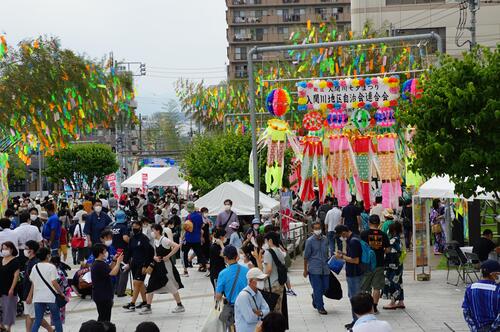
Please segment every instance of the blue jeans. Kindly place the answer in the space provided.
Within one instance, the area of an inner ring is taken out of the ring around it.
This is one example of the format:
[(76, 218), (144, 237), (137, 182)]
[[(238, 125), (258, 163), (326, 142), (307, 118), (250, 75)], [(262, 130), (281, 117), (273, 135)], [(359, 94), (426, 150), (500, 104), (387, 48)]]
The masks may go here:
[(55, 327), (55, 332), (63, 332), (63, 329), (60, 316), (60, 311), (58, 307), (55, 303), (34, 303), (35, 317), (32, 327), (31, 332), (38, 332), (42, 322), (44, 316), (45, 310), (48, 307), (50, 311), (52, 319), (52, 322)]
[(336, 237), (334, 231), (329, 231), (327, 234), (328, 239), (329, 243), (330, 256), (333, 256), (335, 253), (335, 246), (336, 246), (338, 251), (342, 251), (342, 242), (339, 237)]
[(50, 247), (51, 249), (51, 255), (52, 257), (57, 256), (59, 256), (60, 241), (58, 240), (54, 240)]
[(313, 289), (313, 302), (316, 309), (320, 310), (324, 310), (323, 294), (328, 290), (329, 286), (329, 275), (309, 274), (309, 278), (311, 285)]
[[(351, 298), (361, 292), (361, 286), (363, 279), (363, 275), (360, 276), (352, 277), (347, 277), (348, 291), (348, 297)], [(353, 321), (354, 323), (357, 319), (356, 315), (352, 312)]]

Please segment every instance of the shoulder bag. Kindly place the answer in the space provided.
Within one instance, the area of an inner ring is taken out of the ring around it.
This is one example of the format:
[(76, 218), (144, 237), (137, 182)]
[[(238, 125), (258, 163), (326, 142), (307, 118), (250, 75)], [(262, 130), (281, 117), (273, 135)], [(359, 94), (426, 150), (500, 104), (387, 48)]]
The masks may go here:
[(219, 320), (223, 322), (228, 327), (234, 325), (235, 321), (234, 312), (234, 302), (232, 305), (230, 302), (231, 299), (239, 276), (241, 267), (238, 263), (235, 264), (238, 264), (236, 276), (233, 282), (231, 290), (228, 299), (227, 303), (224, 303), (223, 308), (219, 316)]
[(60, 308), (64, 307), (67, 303), (68, 302), (65, 297), (65, 296), (62, 295), (57, 293), (50, 285), (45, 279), (42, 275), (38, 267), (38, 263), (35, 267), (40, 277), (45, 284), (53, 294), (55, 297), (55, 301), (56, 305)]
[(233, 211), (232, 210), (227, 220), (225, 221), (227, 222), (222, 225), (222, 224), (217, 228), (221, 229), (225, 229), (227, 225), (231, 219), (232, 215), (233, 215)]
[(271, 255), (274, 262), (277, 268), (278, 277), (278, 281), (280, 285), (284, 285), (286, 283), (287, 279), (287, 267), (281, 262), (277, 256), (277, 255), (274, 250), (270, 249), (268, 250)]
[(73, 236), (71, 240), (71, 247), (75, 249), (84, 248), (85, 244), (85, 240), (83, 236), (83, 233), (82, 228), (80, 222), (79, 224), (78, 222), (77, 227), (79, 227), (79, 236)]
[(267, 278), (269, 285), (269, 291), (265, 290), (260, 290), (261, 293), (264, 299), (268, 305), (270, 309), (270, 312), (274, 311), (274, 309), (280, 296), (281, 295), (272, 292), (272, 287), (270, 282), (270, 278), (269, 277)]

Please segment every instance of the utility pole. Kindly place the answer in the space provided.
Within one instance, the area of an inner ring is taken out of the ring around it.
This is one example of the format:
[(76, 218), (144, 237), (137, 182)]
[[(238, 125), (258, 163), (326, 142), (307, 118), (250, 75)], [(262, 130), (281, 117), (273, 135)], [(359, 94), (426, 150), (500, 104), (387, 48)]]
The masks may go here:
[(142, 153), (142, 114), (139, 114), (139, 148), (140, 156)]
[(469, 29), (471, 33), (470, 50), (472, 50), (476, 45), (476, 23), (477, 25), (476, 17), (476, 13), (479, 9), (480, 5), (480, 0), (469, 0), (469, 8), (471, 15), (471, 25)]
[(41, 151), (39, 146), (38, 153), (38, 174), (39, 186), (39, 190), (40, 200), (43, 196), (43, 189), (42, 168), (42, 156)]

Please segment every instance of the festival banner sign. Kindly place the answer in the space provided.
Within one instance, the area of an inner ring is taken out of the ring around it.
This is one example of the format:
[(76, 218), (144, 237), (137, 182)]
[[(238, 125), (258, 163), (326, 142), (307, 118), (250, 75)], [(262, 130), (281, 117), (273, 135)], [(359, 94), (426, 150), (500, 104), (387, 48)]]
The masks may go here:
[(106, 180), (108, 183), (109, 188), (110, 188), (113, 193), (114, 197), (117, 199), (119, 198), (117, 190), (117, 184), (116, 180), (117, 180), (115, 172), (106, 176)]
[(142, 173), (142, 192), (145, 194), (147, 192), (147, 188), (148, 174), (146, 173)]
[(299, 97), (298, 102), (298, 111), (337, 109), (364, 108), (368, 109), (395, 106), (399, 97), (399, 78), (395, 76), (390, 77), (356, 78), (350, 78), (335, 80), (315, 80), (307, 82), (305, 81), (297, 83), (298, 93)]

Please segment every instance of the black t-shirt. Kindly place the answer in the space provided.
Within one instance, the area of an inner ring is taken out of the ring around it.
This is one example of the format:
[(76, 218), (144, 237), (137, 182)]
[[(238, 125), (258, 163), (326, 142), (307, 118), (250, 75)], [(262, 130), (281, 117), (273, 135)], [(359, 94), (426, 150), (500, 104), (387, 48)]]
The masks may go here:
[[(1, 258), (0, 261), (0, 295), (8, 295), (8, 293), (13, 281), (15, 272), (20, 268), (18, 259), (16, 257), (4, 266)], [(16, 294), (15, 289), (14, 292)]]
[(341, 215), (344, 219), (345, 220), (344, 224), (355, 234), (359, 234), (359, 228), (358, 224), (357, 217), (360, 216), (361, 212), (359, 208), (352, 204), (349, 204), (342, 209), (342, 215)]
[[(362, 250), (361, 243), (357, 235), (353, 234), (347, 241), (347, 246), (346, 255), (351, 258), (355, 258), (359, 257), (360, 262), (361, 264), (361, 260)], [(360, 268), (360, 264), (354, 264), (346, 262), (345, 267), (346, 265), (346, 277), (352, 277), (361, 276), (363, 273)]]
[(388, 237), (385, 233), (380, 230), (376, 229), (369, 229), (361, 233), (361, 239), (368, 243), (370, 247), (374, 250), (376, 257), (377, 267), (384, 267), (384, 260), (385, 248), (388, 248), (390, 246)]
[(221, 252), (221, 246), (215, 243), (211, 245), (209, 254), (210, 262), (210, 273), (212, 277), (212, 278), (217, 279), (220, 272), (226, 267), (225, 264), (224, 258), (220, 256)]
[(494, 243), (490, 240), (483, 237), (482, 236), (473, 248), (473, 253), (477, 254), (481, 262), (487, 260), (490, 252), (494, 250), (496, 247)]
[(130, 230), (127, 224), (125, 223), (117, 223), (111, 228), (111, 232), (113, 233), (112, 243), (115, 248), (118, 249), (126, 250), (128, 248), (128, 244), (123, 240), (123, 236), (125, 235), (129, 235), (130, 237)]
[(210, 241), (210, 236), (209, 223), (204, 223), (202, 227), (204, 243), (206, 245), (208, 245)]
[(92, 265), (91, 269), (92, 289), (93, 293), (92, 294), (94, 302), (104, 301), (108, 301), (113, 300), (113, 290), (111, 278), (110, 274), (111, 270), (110, 266), (104, 262), (96, 259)]

